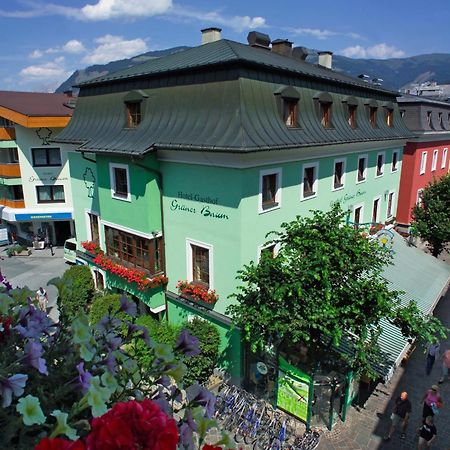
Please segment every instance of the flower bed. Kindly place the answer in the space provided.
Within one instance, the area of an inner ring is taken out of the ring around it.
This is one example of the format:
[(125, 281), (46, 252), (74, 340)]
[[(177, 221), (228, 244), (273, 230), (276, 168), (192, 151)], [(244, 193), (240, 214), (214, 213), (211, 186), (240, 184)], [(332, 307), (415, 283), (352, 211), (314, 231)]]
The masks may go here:
[(216, 290), (209, 290), (206, 288), (194, 283), (186, 281), (179, 281), (176, 287), (180, 295), (185, 296), (198, 302), (203, 302), (210, 305), (214, 305), (217, 301), (219, 297), (215, 291)]
[(90, 254), (96, 255), (93, 261), (96, 265), (104, 270), (113, 274), (125, 280), (130, 283), (136, 283), (139, 290), (152, 289), (161, 285), (168, 283), (168, 278), (163, 275), (156, 276), (152, 278), (148, 278), (145, 272), (141, 270), (133, 268), (127, 268), (114, 262), (104, 254), (97, 243), (93, 242), (86, 242), (88, 241), (80, 243)]

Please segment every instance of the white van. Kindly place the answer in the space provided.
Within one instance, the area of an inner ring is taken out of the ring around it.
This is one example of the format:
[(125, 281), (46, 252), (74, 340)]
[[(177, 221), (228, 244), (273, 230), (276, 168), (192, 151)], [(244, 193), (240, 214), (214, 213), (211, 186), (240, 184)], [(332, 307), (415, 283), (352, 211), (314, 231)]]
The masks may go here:
[(64, 260), (72, 264), (76, 264), (76, 247), (77, 247), (75, 238), (70, 238), (65, 241), (64, 246)]

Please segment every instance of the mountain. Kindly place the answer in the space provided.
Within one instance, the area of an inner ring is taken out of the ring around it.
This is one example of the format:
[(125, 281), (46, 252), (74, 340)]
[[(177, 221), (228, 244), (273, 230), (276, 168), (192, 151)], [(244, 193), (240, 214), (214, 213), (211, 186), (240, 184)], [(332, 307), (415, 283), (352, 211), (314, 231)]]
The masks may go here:
[[(395, 90), (407, 87), (413, 83), (421, 83), (427, 81), (435, 81), (441, 84), (450, 83), (450, 54), (428, 54), (404, 58), (382, 59), (356, 59), (337, 55), (333, 56), (333, 69), (356, 77), (361, 74), (367, 74), (371, 79), (380, 78), (384, 80), (383, 87)], [(133, 66), (151, 59), (179, 52), (190, 47), (176, 47), (165, 50), (148, 52), (129, 59), (118, 60), (102, 65), (95, 65), (76, 71), (63, 83), (57, 88), (56, 92), (63, 92), (70, 89), (75, 84), (103, 75)], [(316, 62), (317, 57), (309, 56), (307, 61)]]
[(77, 70), (65, 81), (54, 91), (60, 93), (70, 90), (74, 85), (94, 78), (128, 68), (138, 64), (143, 63), (151, 59), (160, 57), (179, 52), (190, 47), (180, 46), (164, 50), (156, 51), (151, 51), (128, 59), (124, 59), (110, 62), (106, 64), (99, 64), (90, 66), (84, 69)]

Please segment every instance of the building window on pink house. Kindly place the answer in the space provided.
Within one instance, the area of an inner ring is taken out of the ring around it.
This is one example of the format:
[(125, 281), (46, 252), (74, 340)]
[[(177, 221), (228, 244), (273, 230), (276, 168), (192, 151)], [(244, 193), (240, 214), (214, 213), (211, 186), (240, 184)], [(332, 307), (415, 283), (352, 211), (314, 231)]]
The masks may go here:
[(427, 152), (423, 152), (421, 156), (420, 171), (420, 175), (424, 174), (426, 170), (427, 156)]
[(437, 166), (438, 154), (438, 149), (435, 149), (433, 152), (432, 162), (431, 171), (435, 171)]
[(448, 148), (444, 148), (443, 151), (441, 166), (441, 169), (445, 169), (447, 165), (447, 162)]

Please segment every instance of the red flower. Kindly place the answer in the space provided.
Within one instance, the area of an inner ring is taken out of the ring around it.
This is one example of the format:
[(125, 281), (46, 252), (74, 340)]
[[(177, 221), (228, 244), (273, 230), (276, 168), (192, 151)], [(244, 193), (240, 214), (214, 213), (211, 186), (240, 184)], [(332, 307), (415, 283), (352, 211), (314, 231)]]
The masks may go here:
[(2, 342), (10, 333), (10, 329), (12, 321), (12, 319), (10, 316), (4, 317), (0, 316), (0, 325), (1, 323), (3, 327), (3, 331), (0, 332), (0, 342)]
[(79, 440), (75, 441), (71, 441), (59, 438), (50, 439), (46, 437), (41, 440), (35, 447), (34, 450), (85, 450), (86, 448), (84, 442)]
[(92, 420), (91, 425), (92, 430), (87, 439), (87, 450), (132, 450), (136, 449), (145, 450), (176, 450), (178, 439), (178, 433), (175, 420), (171, 418), (161, 411), (157, 404), (148, 399), (141, 401), (132, 401), (116, 403), (113, 408), (102, 416)]
[(202, 450), (222, 450), (222, 447), (218, 446), (217, 446), (206, 444), (202, 447)]

